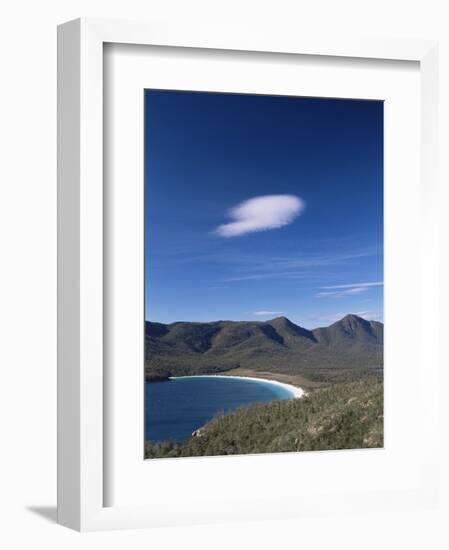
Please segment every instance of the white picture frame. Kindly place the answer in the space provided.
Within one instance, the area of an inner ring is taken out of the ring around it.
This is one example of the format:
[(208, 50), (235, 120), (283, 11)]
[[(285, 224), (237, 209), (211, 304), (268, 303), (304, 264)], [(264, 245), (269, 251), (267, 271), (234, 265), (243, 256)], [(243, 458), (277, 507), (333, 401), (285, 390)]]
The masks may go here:
[[(270, 495), (257, 506), (250, 502), (223, 502), (217, 506), (217, 495), (211, 494), (211, 501), (193, 502), (190, 509), (169, 514), (165, 506), (145, 505), (105, 506), (104, 435), (106, 405), (104, 399), (104, 257), (103, 176), (104, 146), (103, 64), (105, 44), (157, 45), (166, 47), (265, 53), (272, 56), (278, 54), (326, 56), (348, 58), (413, 61), (418, 63), (421, 92), (420, 134), (421, 150), (421, 213), (425, 230), (422, 237), (426, 242), (426, 261), (421, 264), (421, 309), (428, 318), (438, 319), (438, 228), (436, 184), (437, 116), (437, 44), (431, 41), (411, 40), (366, 40), (358, 38), (331, 39), (291, 36), (271, 38), (252, 32), (230, 35), (207, 27), (201, 36), (179, 26), (168, 29), (149, 23), (81, 19), (61, 25), (58, 30), (58, 405), (58, 522), (74, 529), (87, 530), (127, 528), (325, 514), (336, 508), (340, 513), (357, 507), (374, 511), (379, 506), (427, 506), (436, 500), (438, 481), (433, 467), (437, 452), (431, 447), (421, 465), (427, 473), (409, 487), (398, 490), (346, 494), (342, 491), (326, 496), (326, 503), (318, 493), (302, 501), (294, 493), (280, 501)], [(432, 352), (428, 353), (427, 392), (422, 404), (427, 422), (436, 424), (437, 410), (433, 397), (437, 392), (438, 352), (438, 331), (436, 325), (421, 327), (420, 338)], [(294, 455), (290, 455), (288, 468), (294, 468)]]

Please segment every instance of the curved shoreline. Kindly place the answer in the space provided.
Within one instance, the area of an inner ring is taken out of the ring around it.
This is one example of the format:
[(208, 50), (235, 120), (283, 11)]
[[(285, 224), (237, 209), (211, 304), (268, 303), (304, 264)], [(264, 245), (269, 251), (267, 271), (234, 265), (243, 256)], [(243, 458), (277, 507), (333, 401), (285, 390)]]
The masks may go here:
[(169, 379), (194, 378), (221, 378), (245, 380), (249, 380), (257, 382), (263, 382), (277, 386), (282, 388), (289, 392), (293, 399), (298, 399), (304, 396), (306, 393), (302, 388), (289, 384), (270, 379), (255, 377), (243, 376), (211, 374), (209, 375), (189, 375), (185, 376), (169, 377)]

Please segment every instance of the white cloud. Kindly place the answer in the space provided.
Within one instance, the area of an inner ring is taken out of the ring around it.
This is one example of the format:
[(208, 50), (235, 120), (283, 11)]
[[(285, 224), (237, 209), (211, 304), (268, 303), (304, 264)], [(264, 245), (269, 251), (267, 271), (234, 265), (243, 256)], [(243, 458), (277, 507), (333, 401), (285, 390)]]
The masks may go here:
[(304, 201), (299, 197), (292, 195), (266, 195), (252, 198), (241, 203), (230, 210), (229, 215), (232, 220), (231, 222), (218, 226), (215, 232), (222, 237), (233, 237), (243, 235), (250, 233), (280, 228), (293, 222), (295, 218), (299, 216), (305, 207)]
[(383, 282), (371, 282), (367, 283), (349, 284), (339, 285), (325, 286), (319, 287), (324, 290), (316, 294), (316, 297), (341, 297), (354, 295), (366, 292), (369, 288), (383, 285)]
[(281, 311), (267, 311), (261, 310), (263, 311), (257, 311), (253, 312), (253, 315), (256, 316), (263, 316), (263, 317), (275, 315), (279, 315), (285, 313)]

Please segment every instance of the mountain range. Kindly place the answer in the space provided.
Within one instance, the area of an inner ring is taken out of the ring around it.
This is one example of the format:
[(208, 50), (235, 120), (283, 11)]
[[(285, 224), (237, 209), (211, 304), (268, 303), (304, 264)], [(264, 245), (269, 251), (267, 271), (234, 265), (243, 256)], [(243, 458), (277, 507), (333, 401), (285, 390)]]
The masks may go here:
[(366, 320), (356, 315), (350, 314), (329, 326), (310, 330), (298, 326), (285, 317), (280, 317), (267, 321), (178, 322), (167, 324), (145, 321), (145, 375), (148, 380), (162, 379), (171, 376), (214, 373), (240, 368), (277, 373), (298, 374), (312, 381), (326, 382), (354, 380), (370, 375), (383, 373), (383, 323)]

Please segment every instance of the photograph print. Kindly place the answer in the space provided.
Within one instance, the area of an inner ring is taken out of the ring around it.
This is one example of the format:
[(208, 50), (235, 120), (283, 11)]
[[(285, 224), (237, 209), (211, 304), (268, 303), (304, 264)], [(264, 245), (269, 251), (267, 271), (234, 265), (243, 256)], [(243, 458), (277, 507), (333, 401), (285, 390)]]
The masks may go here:
[(374, 448), (383, 448), (383, 101), (160, 90), (144, 90), (145, 173), (145, 459)]

